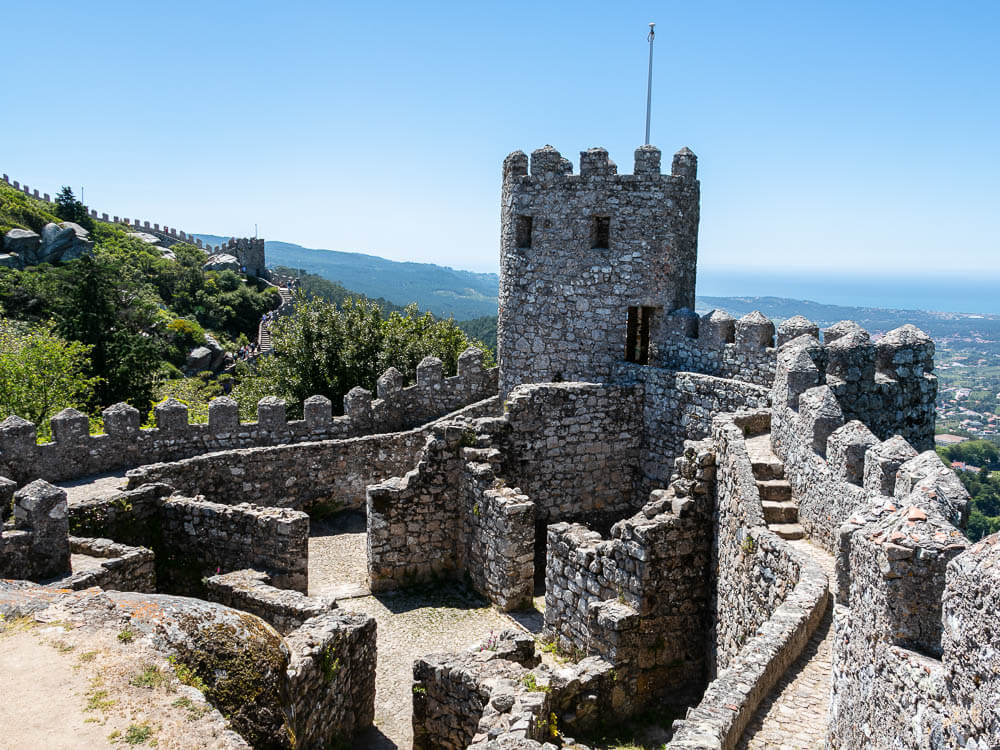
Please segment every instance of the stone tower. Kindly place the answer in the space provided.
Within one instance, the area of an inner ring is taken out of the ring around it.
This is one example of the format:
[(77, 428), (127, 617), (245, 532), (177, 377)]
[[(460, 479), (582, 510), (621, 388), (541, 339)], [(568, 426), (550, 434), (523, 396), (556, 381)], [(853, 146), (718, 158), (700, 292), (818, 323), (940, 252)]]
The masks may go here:
[(620, 175), (605, 149), (596, 148), (581, 152), (579, 176), (572, 174), (572, 164), (550, 145), (533, 152), (530, 159), (521, 151), (513, 152), (504, 160), (498, 338), (501, 393), (505, 396), (518, 383), (569, 380), (605, 381), (619, 361), (650, 362), (663, 315), (678, 308), (694, 308), (699, 200), (696, 156), (685, 147), (674, 156), (671, 174), (660, 174), (661, 151), (649, 145), (636, 149), (634, 175)]

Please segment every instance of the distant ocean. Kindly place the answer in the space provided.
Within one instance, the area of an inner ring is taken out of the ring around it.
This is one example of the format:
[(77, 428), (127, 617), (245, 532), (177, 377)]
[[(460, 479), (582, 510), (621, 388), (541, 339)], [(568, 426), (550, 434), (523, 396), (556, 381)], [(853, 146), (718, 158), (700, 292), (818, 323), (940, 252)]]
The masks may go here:
[(704, 296), (739, 297), (781, 297), (837, 305), (950, 312), (1000, 314), (1000, 276), (975, 278), (954, 276), (929, 277), (869, 276), (854, 276), (831, 274), (788, 274), (751, 271), (702, 269), (698, 270), (697, 293)]

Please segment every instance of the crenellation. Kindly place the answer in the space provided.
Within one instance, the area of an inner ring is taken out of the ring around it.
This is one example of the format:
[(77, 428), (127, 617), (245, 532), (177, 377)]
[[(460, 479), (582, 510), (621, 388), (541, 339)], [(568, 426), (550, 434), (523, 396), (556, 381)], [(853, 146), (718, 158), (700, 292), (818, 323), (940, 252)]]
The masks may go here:
[(104, 433), (113, 438), (126, 440), (135, 438), (140, 431), (141, 417), (139, 410), (126, 403), (119, 402), (102, 411)]
[(51, 418), (50, 423), (53, 441), (58, 444), (71, 445), (77, 445), (86, 441), (89, 437), (90, 422), (88, 416), (72, 408), (66, 408)]
[(174, 398), (169, 398), (156, 406), (154, 410), (157, 430), (169, 435), (178, 435), (187, 431), (189, 427), (188, 415), (189, 411), (187, 406)]
[(239, 405), (233, 398), (222, 396), (213, 399), (209, 404), (208, 413), (208, 423), (209, 431), (217, 435), (229, 434), (240, 429)]

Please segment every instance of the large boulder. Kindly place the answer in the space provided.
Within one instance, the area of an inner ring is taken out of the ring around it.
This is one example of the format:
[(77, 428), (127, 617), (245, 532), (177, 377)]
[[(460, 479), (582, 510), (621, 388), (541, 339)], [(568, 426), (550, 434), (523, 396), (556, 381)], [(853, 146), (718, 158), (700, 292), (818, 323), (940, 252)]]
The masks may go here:
[(43, 228), (40, 245), (34, 259), (22, 256), (26, 266), (35, 263), (52, 263), (60, 261), (66, 261), (78, 258), (92, 249), (93, 244), (89, 239), (89, 232), (78, 224), (71, 222), (61, 222), (60, 224), (50, 223)]
[(211, 369), (213, 354), (212, 350), (205, 346), (200, 346), (193, 348), (189, 353), (185, 365), (185, 371), (192, 373), (200, 372)]
[(39, 235), (33, 231), (17, 228), (9, 230), (4, 236), (3, 241), (3, 252), (6, 254), (16, 254), (22, 258), (33, 256), (37, 252), (41, 239)]
[(128, 236), (139, 240), (147, 244), (154, 245), (158, 244), (160, 240), (157, 236), (143, 232), (129, 232)]
[(225, 253), (212, 254), (203, 265), (203, 269), (207, 271), (214, 271), (231, 270), (239, 272), (241, 267), (239, 261), (235, 256)]

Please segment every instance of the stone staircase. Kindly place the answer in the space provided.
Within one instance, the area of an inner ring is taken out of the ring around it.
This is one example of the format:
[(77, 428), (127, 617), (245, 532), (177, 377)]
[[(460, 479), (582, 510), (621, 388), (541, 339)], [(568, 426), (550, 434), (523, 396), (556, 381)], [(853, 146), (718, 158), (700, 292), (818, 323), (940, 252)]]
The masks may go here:
[(763, 508), (765, 520), (769, 529), (784, 539), (793, 540), (802, 539), (805, 535), (803, 527), (798, 523), (798, 506), (792, 498), (791, 486), (785, 477), (783, 464), (772, 451), (770, 445), (770, 433), (746, 439), (746, 443)]

